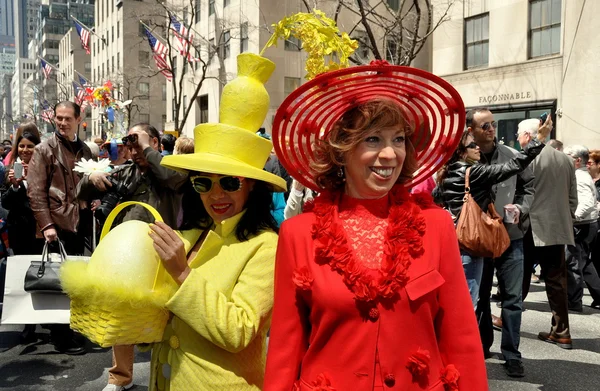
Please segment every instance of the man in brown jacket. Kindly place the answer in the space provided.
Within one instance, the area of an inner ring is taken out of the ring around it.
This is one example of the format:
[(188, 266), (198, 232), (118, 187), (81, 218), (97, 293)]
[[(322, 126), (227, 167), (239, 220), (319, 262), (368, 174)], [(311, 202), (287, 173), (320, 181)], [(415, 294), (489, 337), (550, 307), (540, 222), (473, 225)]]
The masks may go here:
[(89, 147), (76, 136), (81, 121), (79, 105), (68, 101), (64, 101), (57, 104), (55, 108), (55, 122), (57, 130), (54, 134), (35, 148), (28, 171), (28, 194), (33, 212), (42, 235), (49, 242), (54, 242), (57, 238), (62, 241), (68, 254), (73, 255), (83, 254), (84, 244), (83, 238), (80, 232), (80, 207), (76, 197), (76, 186), (80, 179), (78, 175), (73, 171), (76, 162), (83, 158), (90, 159), (92, 156)]
[[(72, 255), (83, 254), (84, 246), (84, 240), (81, 234), (80, 209), (75, 192), (79, 177), (73, 170), (76, 162), (82, 158), (90, 159), (92, 155), (88, 146), (76, 136), (81, 121), (79, 105), (68, 101), (62, 101), (55, 106), (55, 122), (57, 130), (51, 137), (36, 146), (28, 170), (28, 193), (31, 207), (41, 235), (50, 243), (54, 242), (59, 239), (64, 243), (67, 254)], [(69, 325), (50, 325), (51, 337), (56, 349), (61, 352), (72, 355), (85, 353), (84, 349), (75, 339)]]

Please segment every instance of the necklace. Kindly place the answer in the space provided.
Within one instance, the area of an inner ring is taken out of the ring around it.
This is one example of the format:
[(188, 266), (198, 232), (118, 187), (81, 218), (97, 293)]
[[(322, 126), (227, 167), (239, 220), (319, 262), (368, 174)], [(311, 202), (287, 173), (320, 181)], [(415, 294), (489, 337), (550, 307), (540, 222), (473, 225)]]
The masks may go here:
[(315, 262), (321, 265), (328, 264), (332, 270), (341, 275), (345, 284), (354, 294), (355, 300), (373, 305), (376, 300), (391, 299), (409, 282), (407, 273), (413, 259), (423, 254), (423, 237), (425, 230), (425, 219), (421, 214), (419, 205), (426, 204), (422, 197), (412, 197), (405, 188), (396, 185), (390, 193), (390, 207), (381, 266), (376, 273), (370, 273), (368, 269), (358, 261), (350, 246), (346, 232), (338, 218), (339, 192), (325, 192), (315, 199), (312, 211), (316, 218), (312, 230), (312, 237), (315, 243)]

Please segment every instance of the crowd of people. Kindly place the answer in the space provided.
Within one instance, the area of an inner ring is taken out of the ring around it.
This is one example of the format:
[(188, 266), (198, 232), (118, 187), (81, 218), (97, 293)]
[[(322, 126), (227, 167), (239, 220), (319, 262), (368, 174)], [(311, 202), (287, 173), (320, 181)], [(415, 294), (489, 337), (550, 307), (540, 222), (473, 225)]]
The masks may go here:
[[(412, 114), (410, 103), (394, 92), (398, 85), (389, 81), (423, 77), (402, 67), (375, 63), (341, 75), (326, 73), (299, 88), (295, 100), (282, 103), (273, 125), (273, 141), (261, 126), (267, 113), (268, 99), (255, 84), (247, 88), (232, 82), (224, 88), (219, 124), (198, 124), (193, 138), (162, 135), (150, 123), (133, 124), (125, 137), (85, 143), (77, 136), (81, 117), (79, 105), (65, 100), (55, 105), (55, 132), (43, 141), (34, 123), (21, 124), (4, 150), (1, 202), (6, 211), (7, 248), (13, 255), (41, 253), (45, 242), (52, 246), (60, 239), (69, 255), (84, 254), (95, 233), (118, 202), (141, 201), (157, 209), (165, 222), (156, 222), (144, 208), (134, 206), (120, 213), (117, 223), (134, 219), (151, 223), (150, 237), (166, 271), (179, 286), (166, 305), (171, 314), (162, 342), (152, 345), (150, 390), (226, 389), (231, 390), (382, 390), (400, 385), (405, 389), (488, 390), (485, 359), (490, 357), (495, 328), (501, 329), (501, 353), (508, 376), (524, 377), (520, 339), (523, 306), (536, 266), (540, 266), (552, 315), (548, 330), (540, 331), (538, 338), (568, 350), (573, 347), (568, 311), (582, 312), (584, 286), (591, 292), (593, 308), (600, 309), (600, 241), (597, 237), (600, 205), (600, 151), (549, 140), (552, 120), (526, 119), (516, 129), (520, 152), (497, 141), (494, 114), (485, 107), (466, 112), (453, 88), (431, 74), (427, 88), (442, 90), (457, 106), (429, 105), (431, 116), (449, 116), (458, 120), (428, 123), (430, 130)], [(495, 205), (511, 243), (498, 259), (481, 257), (460, 245), (454, 229), (465, 200), (465, 179), (469, 175), (469, 192), (483, 211)], [(125, 391), (133, 386), (134, 345), (113, 347), (113, 362), (105, 391)], [(46, 325), (56, 350), (70, 355), (85, 354), (82, 337), (65, 325)], [(72, 170), (80, 159), (110, 159), (110, 171), (79, 175)], [(256, 61), (260, 87), (272, 73), (272, 62), (253, 54), (241, 59)], [(497, 278), (501, 317), (493, 318), (491, 307), (494, 272)], [(35, 324), (26, 326), (21, 336), (23, 344), (37, 341)], [(324, 114), (312, 95), (315, 88), (328, 99)], [(354, 85), (368, 76), (372, 94)], [(413, 99), (428, 99), (427, 91), (412, 91)], [(432, 155), (444, 166), (427, 164)]]

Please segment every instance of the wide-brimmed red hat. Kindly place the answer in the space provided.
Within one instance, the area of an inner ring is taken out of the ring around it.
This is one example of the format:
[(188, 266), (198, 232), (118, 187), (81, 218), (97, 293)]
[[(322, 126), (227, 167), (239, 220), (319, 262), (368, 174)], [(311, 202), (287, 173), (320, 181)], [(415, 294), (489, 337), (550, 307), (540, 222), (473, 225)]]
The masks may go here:
[(405, 114), (408, 122), (414, 130), (411, 141), (415, 149), (419, 169), (405, 186), (411, 187), (425, 180), (440, 168), (451, 157), (459, 142), (465, 126), (465, 108), (459, 93), (446, 81), (428, 72), (411, 67), (390, 65), (384, 61), (374, 61), (370, 65), (353, 67), (324, 73), (299, 87), (286, 98), (277, 111), (272, 128), (273, 142), (277, 156), (290, 175), (307, 187), (319, 191), (311, 164), (314, 159), (313, 147), (317, 139), (324, 140), (337, 121), (350, 109), (371, 100), (385, 98), (397, 103)]

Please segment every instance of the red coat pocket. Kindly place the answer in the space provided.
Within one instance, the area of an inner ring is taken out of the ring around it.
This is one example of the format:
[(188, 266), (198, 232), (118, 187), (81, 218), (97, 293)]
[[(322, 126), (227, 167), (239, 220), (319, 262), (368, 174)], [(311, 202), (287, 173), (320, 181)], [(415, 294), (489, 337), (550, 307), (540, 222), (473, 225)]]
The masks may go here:
[(408, 296), (411, 301), (415, 301), (428, 293), (433, 291), (442, 286), (445, 282), (445, 280), (442, 276), (437, 270), (433, 269), (425, 273), (410, 280), (407, 284), (405, 288)]

